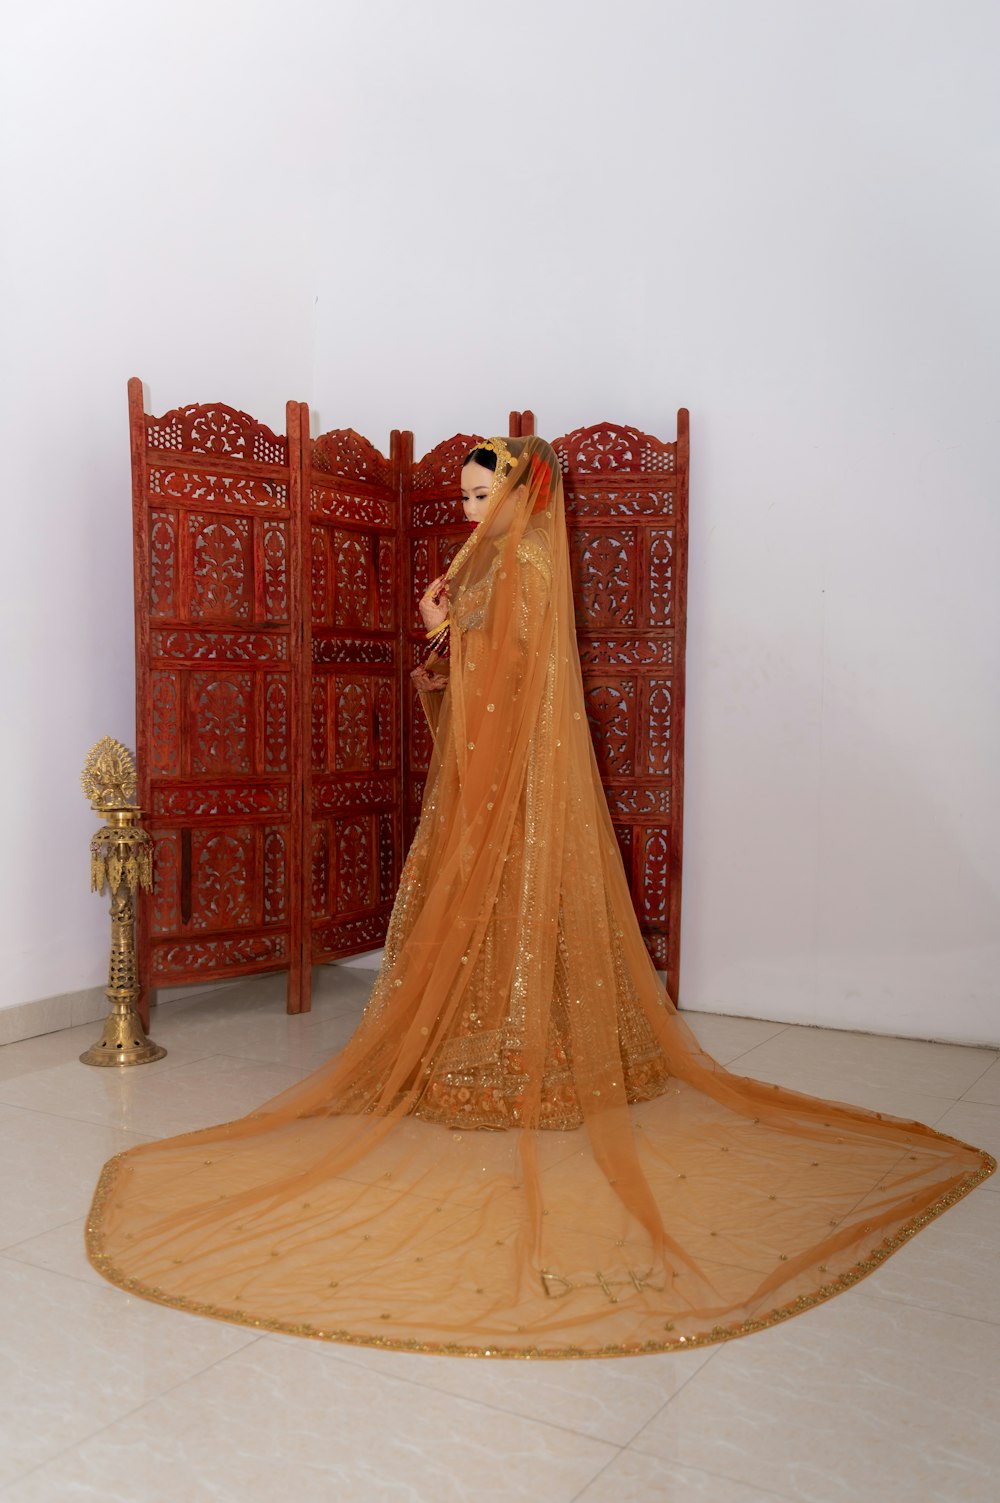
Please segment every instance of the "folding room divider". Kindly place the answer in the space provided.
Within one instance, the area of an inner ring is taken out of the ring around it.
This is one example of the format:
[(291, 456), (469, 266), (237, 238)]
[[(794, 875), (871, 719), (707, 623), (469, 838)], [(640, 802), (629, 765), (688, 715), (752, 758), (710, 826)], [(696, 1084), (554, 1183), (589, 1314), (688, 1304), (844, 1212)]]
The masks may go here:
[[(308, 404), (288, 401), (284, 436), (225, 403), (192, 404), (156, 417), (144, 411), (142, 382), (129, 381), (134, 530), (139, 797), (154, 844), (154, 893), (139, 922), (140, 1014), (148, 1029), (151, 988), (286, 969), (288, 1012), (309, 1010), (312, 965), (377, 948), (383, 940), (404, 856), (416, 827), (432, 744), (409, 671), (427, 652), (416, 603), (430, 579), (445, 569), (468, 531), (459, 498), (459, 470), (477, 435), (457, 434), (415, 461), (412, 433), (393, 430), (388, 457), (350, 428), (310, 438)], [(600, 423), (552, 440), (563, 469), (580, 653), (595, 752), (646, 946), (677, 1001), (682, 851), (684, 670), (689, 446), (688, 412), (678, 410), (676, 439), (669, 443), (625, 425)], [(531, 412), (512, 412), (510, 434), (534, 432)]]

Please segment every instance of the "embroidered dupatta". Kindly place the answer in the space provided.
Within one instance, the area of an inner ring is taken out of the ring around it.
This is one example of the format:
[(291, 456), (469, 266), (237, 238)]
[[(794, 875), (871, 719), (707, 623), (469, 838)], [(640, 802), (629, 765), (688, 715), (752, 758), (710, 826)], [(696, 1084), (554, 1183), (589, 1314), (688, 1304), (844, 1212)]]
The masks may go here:
[(420, 695), (435, 738), (418, 829), (406, 858), (373, 991), (354, 1035), (334, 1057), (244, 1118), (131, 1148), (105, 1164), (88, 1218), (87, 1255), (105, 1278), (143, 1297), (216, 1318), (323, 1339), (433, 1352), (508, 1357), (608, 1356), (680, 1349), (753, 1333), (847, 1289), (996, 1169), (990, 1154), (921, 1124), (731, 1073), (702, 1048), (667, 994), (642, 942), (589, 735), (576, 639), (561, 469), (550, 445), (532, 437), (504, 441), (488, 510), (448, 569), (452, 600), (447, 690)]

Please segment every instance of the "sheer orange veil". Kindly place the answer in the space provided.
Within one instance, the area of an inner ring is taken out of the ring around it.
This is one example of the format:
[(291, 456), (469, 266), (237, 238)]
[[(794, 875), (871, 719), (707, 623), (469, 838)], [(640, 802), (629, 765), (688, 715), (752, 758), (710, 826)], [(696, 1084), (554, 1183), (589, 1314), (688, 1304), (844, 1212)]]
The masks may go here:
[(133, 1148), (105, 1164), (87, 1223), (88, 1256), (105, 1278), (150, 1299), (218, 1318), (324, 1339), (457, 1354), (561, 1357), (664, 1351), (744, 1336), (844, 1291), (995, 1170), (991, 1155), (921, 1124), (733, 1074), (704, 1051), (665, 991), (638, 928), (588, 729), (577, 646), (561, 468), (550, 444), (532, 437), (494, 441), (499, 465), (487, 513), (452, 561), (449, 688), (421, 696), (436, 739), (418, 828), (403, 868), (380, 969), (356, 1033), (336, 1056), (245, 1118)]

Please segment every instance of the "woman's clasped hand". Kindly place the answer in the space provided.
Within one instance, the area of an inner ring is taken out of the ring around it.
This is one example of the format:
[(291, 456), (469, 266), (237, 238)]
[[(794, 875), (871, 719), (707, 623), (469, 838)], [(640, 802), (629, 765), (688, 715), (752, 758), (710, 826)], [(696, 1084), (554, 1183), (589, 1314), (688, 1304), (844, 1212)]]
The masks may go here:
[(425, 627), (429, 630), (441, 624), (448, 616), (450, 603), (449, 590), (445, 574), (441, 574), (432, 581), (420, 599), (418, 608)]
[[(419, 602), (420, 615), (426, 629), (431, 630), (447, 619), (449, 611), (449, 588), (444, 573), (432, 580)], [(428, 692), (442, 690), (448, 686), (448, 676), (429, 669), (425, 663), (412, 668), (410, 675), (419, 691)]]
[(411, 670), (410, 676), (414, 681), (418, 690), (427, 692), (441, 690), (447, 687), (449, 682), (449, 676), (430, 671), (425, 664), (421, 664)]

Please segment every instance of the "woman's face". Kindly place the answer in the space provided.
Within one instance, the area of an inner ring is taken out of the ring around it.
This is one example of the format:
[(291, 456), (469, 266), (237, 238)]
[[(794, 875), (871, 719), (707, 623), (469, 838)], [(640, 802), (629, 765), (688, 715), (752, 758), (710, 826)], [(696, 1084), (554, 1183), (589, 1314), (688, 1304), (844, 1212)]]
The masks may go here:
[(495, 477), (493, 471), (475, 462), (467, 462), (461, 472), (461, 486), (463, 507), (466, 519), (477, 525), (482, 519), (487, 509), (490, 492)]

